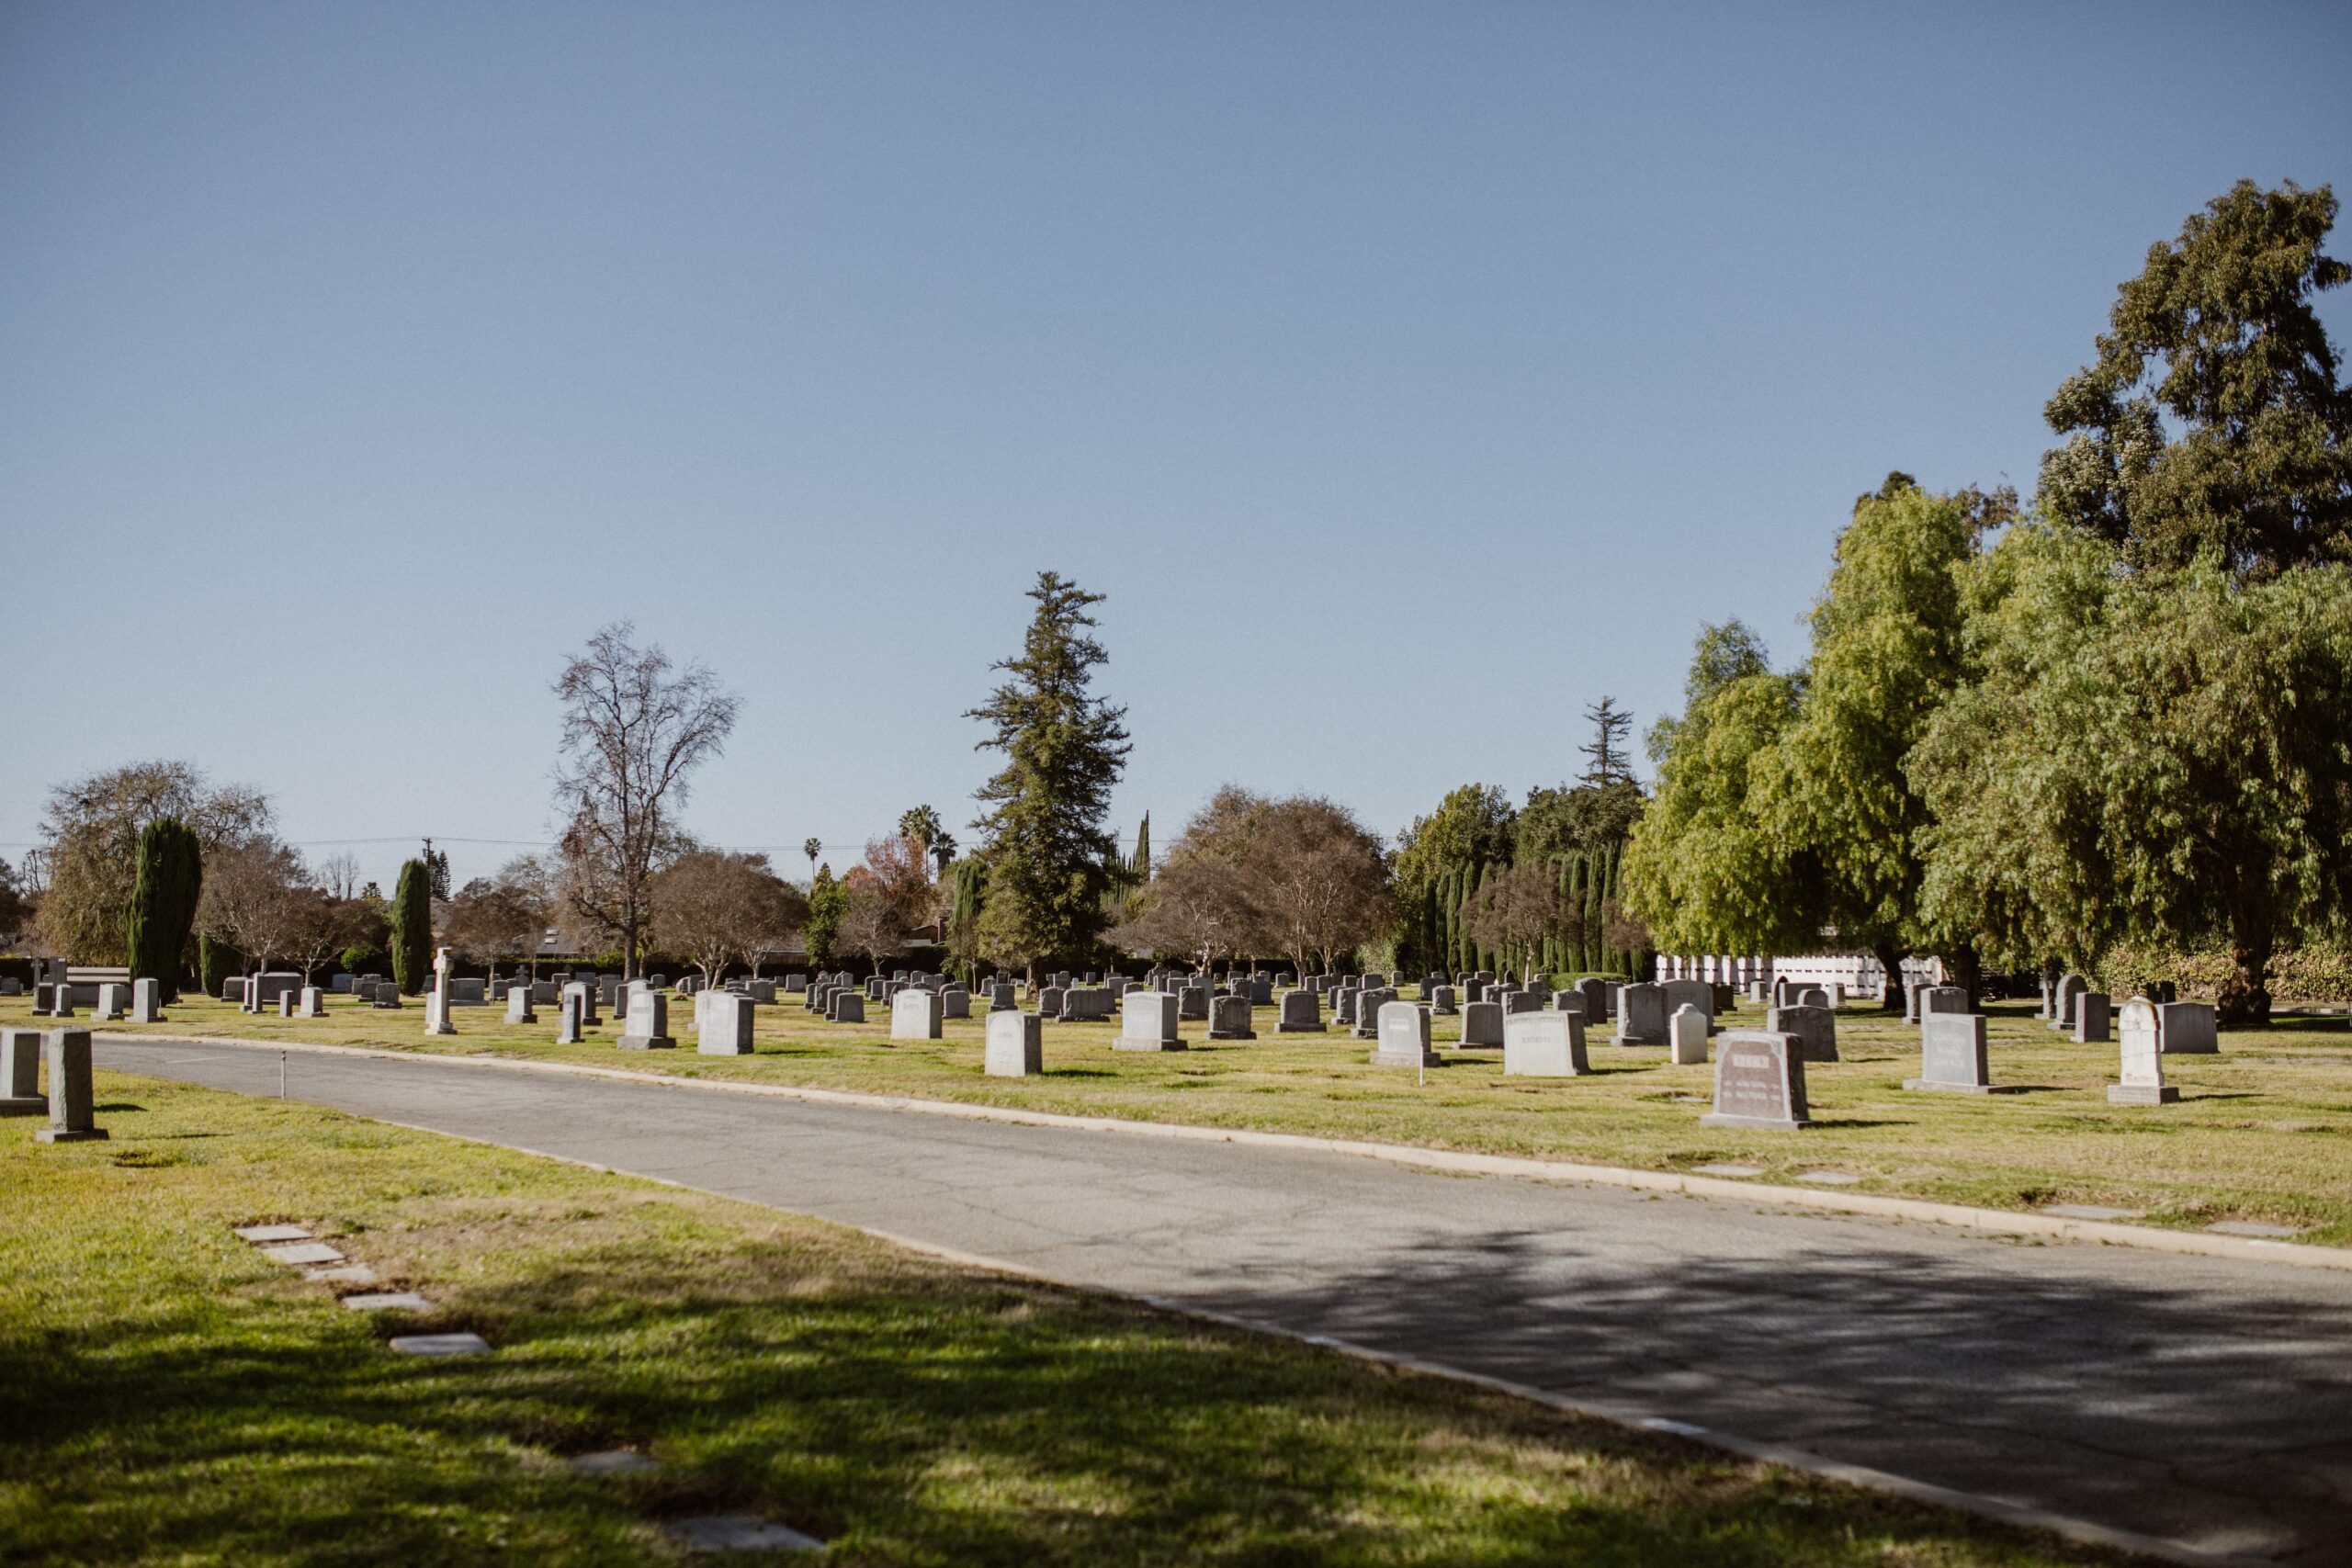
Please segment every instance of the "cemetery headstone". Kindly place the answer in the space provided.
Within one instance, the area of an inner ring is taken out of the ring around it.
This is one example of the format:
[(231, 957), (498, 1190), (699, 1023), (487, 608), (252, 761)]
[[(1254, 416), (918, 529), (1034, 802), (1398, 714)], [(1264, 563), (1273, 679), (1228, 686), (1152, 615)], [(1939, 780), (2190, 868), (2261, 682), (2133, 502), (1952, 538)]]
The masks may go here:
[(854, 988), (844, 987), (833, 992), (828, 1003), (828, 1020), (832, 1022), (863, 1024), (865, 1021), (865, 998)]
[(1577, 982), (1576, 988), (1583, 998), (1585, 1005), (1585, 1015), (1589, 1022), (1596, 1024), (1610, 1017), (1610, 995), (1606, 982), (1598, 976), (1589, 976)]
[(943, 1020), (967, 1020), (971, 1016), (970, 993), (959, 986), (951, 986), (939, 992)]
[(989, 987), (991, 1011), (1002, 1011), (1018, 1010), (1019, 1005), (1015, 987), (1010, 982), (997, 982)]
[(1905, 1089), (1984, 1094), (2013, 1091), (2014, 1086), (1995, 1086), (1990, 1083), (1986, 1018), (1984, 1014), (1937, 1012), (1922, 1015), (1921, 1077), (1904, 1080)]
[(1487, 1000), (1468, 1002), (1462, 1010), (1461, 1045), (1465, 1048), (1488, 1048), (1506, 1044), (1504, 1028), (1505, 1016), (1501, 1002)]
[(942, 1013), (938, 993), (925, 988), (909, 987), (899, 990), (891, 999), (890, 1038), (894, 1040), (937, 1040), (943, 1038)]
[(95, 1125), (90, 1032), (86, 1030), (49, 1030), (42, 1039), (49, 1082), (48, 1097), (49, 1126), (36, 1131), (35, 1141), (47, 1144), (105, 1140), (109, 1134)]
[(1792, 1130), (1812, 1125), (1805, 1092), (1804, 1066), (1801, 1043), (1794, 1036), (1767, 1031), (1730, 1030), (1718, 1036), (1713, 1111), (1701, 1118), (1701, 1124), (1765, 1130)]
[(2117, 1014), (2120, 1082), (2109, 1086), (2107, 1096), (2110, 1104), (2155, 1105), (2177, 1102), (2180, 1089), (2163, 1081), (2161, 1024), (2157, 1004), (2137, 996), (2123, 1003)]
[(677, 1042), (667, 1034), (668, 998), (664, 993), (649, 986), (631, 987), (627, 995), (624, 1032), (616, 1041), (616, 1048), (627, 1050), (674, 1049)]
[(1837, 1012), (1826, 1006), (1799, 1005), (1767, 1010), (1765, 1031), (1794, 1035), (1800, 1040), (1804, 1059), (1809, 1063), (1828, 1063), (1839, 1060), (1836, 1037)]
[(2217, 1011), (2211, 1004), (2190, 1002), (2154, 1002), (2157, 1012), (2160, 1049), (2164, 1055), (2218, 1054)]
[(1319, 994), (1310, 987), (1283, 992), (1280, 1002), (1280, 1010), (1275, 1028), (1275, 1033), (1324, 1032), (1326, 1029), (1321, 1014)]
[(1067, 1021), (1098, 1021), (1107, 1020), (1112, 1014), (1112, 995), (1108, 990), (1098, 987), (1076, 987), (1065, 993), (1061, 1016)]
[(276, 1010), (279, 1016), (289, 1019), (295, 1016), (296, 996), (291, 992), (280, 994), (276, 999)]
[(1673, 979), (1657, 986), (1661, 1010), (1658, 1043), (1665, 1043), (1664, 1021), (1682, 1005), (1696, 1006), (1713, 1020), (1715, 1010), (1714, 988), (1707, 982), (1692, 979)]
[(0, 1116), (47, 1115), (48, 1101), (40, 1090), (39, 1078), (44, 1038), (39, 1030), (17, 1028), (0, 1029)]
[(1363, 1039), (1377, 1039), (1379, 1010), (1389, 1002), (1398, 999), (1394, 989), (1383, 987), (1364, 990), (1358, 993), (1356, 1007), (1356, 1021), (1352, 1027), (1355, 1037)]
[(1015, 1010), (992, 1011), (987, 1021), (984, 1046), (984, 1074), (988, 1076), (1019, 1077), (1042, 1075), (1042, 1021), (1038, 1016)]
[(706, 994), (708, 999), (699, 1009), (696, 1028), (698, 1054), (727, 1055), (752, 1055), (753, 1046), (755, 1003), (748, 997), (722, 991), (696, 994), (699, 1002)]
[(577, 998), (578, 1026), (583, 1031), (596, 1026), (599, 1021), (596, 1004), (597, 988), (589, 983), (576, 980), (565, 983), (558, 1001), (564, 998)]
[(74, 1016), (75, 1010), (71, 987), (63, 983), (53, 983), (46, 987), (50, 998), (48, 1016), (54, 1018), (69, 1018)]
[(1333, 994), (1333, 1021), (1340, 1024), (1352, 1027), (1357, 1018), (1357, 1004), (1362, 994), (1360, 990), (1351, 986), (1344, 986)]
[(1417, 1003), (1391, 999), (1381, 1002), (1374, 1016), (1376, 1044), (1368, 1060), (1374, 1065), (1419, 1067), (1437, 1064), (1440, 1059), (1430, 1046), (1430, 1010)]
[(1646, 983), (1624, 984), (1615, 995), (1618, 1026), (1614, 1038), (1619, 1045), (1648, 1045), (1668, 1043), (1667, 1021), (1669, 1016), (1661, 986)]
[(164, 1021), (164, 1016), (162, 1010), (160, 979), (144, 977), (133, 981), (131, 987), (130, 1021), (148, 1023)]
[(505, 1021), (510, 1024), (526, 1024), (537, 1021), (534, 1001), (534, 988), (526, 984), (517, 983), (510, 986), (506, 993)]
[(1183, 986), (1177, 994), (1179, 1018), (1185, 1021), (1205, 1021), (1208, 1016), (1210, 995), (1208, 987), (1204, 984)]
[(2076, 1016), (2073, 1038), (2077, 1043), (2108, 1043), (2111, 1037), (2111, 998), (2105, 992), (2085, 991), (2076, 998)]
[(1971, 1010), (1968, 991), (1962, 987), (1939, 986), (1923, 987), (1918, 994), (1919, 1021), (1923, 1024), (1927, 1016), (1935, 1013), (1967, 1014)]
[(1228, 996), (1218, 998), (1213, 1003), (1208, 1035), (1211, 1040), (1254, 1040), (1256, 1036), (1253, 1029), (1251, 1006), (1248, 996)]
[(126, 1016), (127, 987), (117, 983), (103, 983), (96, 987), (96, 998), (93, 1012), (94, 1020), (100, 1021), (119, 1021)]
[(1059, 1020), (1067, 993), (1065, 988), (1048, 984), (1040, 989), (1037, 995), (1037, 1011), (1042, 1018)]
[(586, 986), (577, 983), (567, 983), (559, 1004), (559, 1022), (558, 1043), (579, 1043), (583, 1042), (584, 1031), (583, 1009), (587, 998), (592, 994)]
[(1590, 1071), (1587, 1055), (1583, 1017), (1580, 1011), (1530, 1010), (1503, 1016), (1503, 1069), (1505, 1076), (1565, 1077), (1583, 1076)]
[(2075, 1025), (2077, 998), (2089, 989), (2088, 980), (2080, 974), (2070, 973), (2061, 977), (2057, 993), (2057, 1015), (2051, 1026), (2061, 1032), (2071, 1032)]
[(1129, 992), (1123, 999), (1122, 1028), (1113, 1048), (1123, 1051), (1166, 1051), (1186, 1049), (1179, 1035), (1180, 1010), (1178, 998), (1164, 992)]
[(385, 980), (374, 982), (369, 999), (373, 1008), (379, 1010), (398, 1010), (404, 1006), (397, 983)]
[(308, 1019), (318, 1019), (326, 1016), (323, 999), (325, 994), (321, 988), (314, 987), (305, 987), (300, 991), (294, 1012), (295, 1017)]
[(1686, 1006), (1676, 1010), (1669, 1019), (1669, 1063), (1679, 1066), (1705, 1064), (1708, 1055), (1709, 1020), (1696, 1009)]
[(1459, 991), (1451, 984), (1440, 984), (1428, 988), (1424, 993), (1435, 1016), (1455, 1016), (1459, 1011), (1458, 1002)]
[(449, 1016), (451, 992), (450, 949), (444, 947), (437, 950), (434, 967), (435, 986), (426, 995), (425, 1033), (429, 1036), (454, 1035), (457, 1032)]

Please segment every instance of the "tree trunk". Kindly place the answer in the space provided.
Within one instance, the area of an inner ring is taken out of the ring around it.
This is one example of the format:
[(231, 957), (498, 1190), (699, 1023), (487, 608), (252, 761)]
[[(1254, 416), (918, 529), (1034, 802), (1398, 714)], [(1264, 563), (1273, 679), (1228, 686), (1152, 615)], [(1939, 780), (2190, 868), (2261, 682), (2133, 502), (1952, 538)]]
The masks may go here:
[(1900, 1016), (1905, 1010), (1904, 992), (1905, 985), (1901, 966), (1903, 950), (1891, 944), (1885, 944), (1873, 949), (1873, 954), (1882, 966), (1887, 981), (1882, 1010)]
[(1967, 996), (1970, 1011), (1978, 1008), (1982, 985), (1982, 966), (1980, 958), (1973, 942), (1965, 942), (1955, 945), (1946, 955), (1947, 966), (1951, 973), (1951, 983), (1963, 990)]
[(2267, 971), (2276, 945), (2268, 908), (2263, 904), (2261, 893), (2235, 892), (2231, 900), (2231, 951), (2233, 972), (2222, 987), (2216, 999), (2217, 1021), (2222, 1027), (2267, 1026), (2270, 1020), (2272, 997), (2267, 987)]

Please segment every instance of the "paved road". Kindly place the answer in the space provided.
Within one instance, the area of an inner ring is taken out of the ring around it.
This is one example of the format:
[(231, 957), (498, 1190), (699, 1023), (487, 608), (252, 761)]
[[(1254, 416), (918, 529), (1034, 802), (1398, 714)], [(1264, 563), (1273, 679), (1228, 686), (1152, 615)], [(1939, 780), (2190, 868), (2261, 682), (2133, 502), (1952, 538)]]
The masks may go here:
[[(1358, 1156), (1011, 1124), (411, 1059), (292, 1055), (290, 1095), (311, 1102), (585, 1160), (1010, 1262), (1060, 1280), (1153, 1295), (1496, 1376), (2214, 1551), (2278, 1556), (2300, 1564), (2352, 1563), (2352, 1274), (2076, 1245), (2030, 1246), (1946, 1229), (1576, 1185), (1430, 1174)], [(98, 1046), (101, 1066), (252, 1092), (277, 1091), (277, 1054), (119, 1038)]]

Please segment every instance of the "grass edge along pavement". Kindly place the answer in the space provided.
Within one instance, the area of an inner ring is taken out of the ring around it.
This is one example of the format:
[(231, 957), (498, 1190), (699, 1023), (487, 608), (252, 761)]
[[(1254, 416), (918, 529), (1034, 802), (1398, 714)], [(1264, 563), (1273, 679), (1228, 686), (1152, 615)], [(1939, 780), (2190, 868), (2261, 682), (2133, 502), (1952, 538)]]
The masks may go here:
[[(115, 1035), (122, 1043), (153, 1045), (179, 1043), (391, 1061), (436, 1060), (446, 1065), (483, 1069), (551, 1073), (677, 1089), (743, 1094), (1044, 1127), (1302, 1149), (1358, 1156), (1453, 1174), (1592, 1183), (1679, 1195), (1941, 1224), (1998, 1235), (2109, 1245), (2251, 1262), (2352, 1271), (2352, 1249), (1987, 1208), (1720, 1177), (1254, 1130), (1111, 1116), (1081, 1116), (989, 1104), (681, 1075), (588, 1063), (548, 1061), (494, 1054), (465, 1055), (222, 1036)], [(875, 1232), (892, 1243), (992, 1269), (1028, 1272), (998, 1259), (974, 1258), (914, 1239)], [(519, 1144), (501, 1144), (540, 1157), (567, 1158)]]
[[(0, 1555), (11, 1562), (639, 1562), (670, 1554), (660, 1522), (715, 1511), (756, 1513), (831, 1540), (832, 1562), (1621, 1562), (2013, 1563), (2116, 1562), (2115, 1554), (1522, 1400), (1102, 1295), (920, 1258), (850, 1230), (724, 1198), (311, 1107), (102, 1071), (108, 1144), (39, 1146), (20, 1121), (0, 1143), (0, 1188), (19, 1201), (0, 1252)], [(377, 1274), (365, 1290), (420, 1290), (435, 1303), (422, 1315), (345, 1311), (334, 1292), (237, 1240), (234, 1225), (299, 1223)], [(469, 1330), (491, 1341), (492, 1355), (426, 1363), (385, 1349), (392, 1334)], [(563, 1458), (618, 1447), (650, 1454), (659, 1467), (633, 1476), (582, 1477)]]
[[(1188, 1028), (1189, 1050), (1166, 1055), (1111, 1051), (1115, 1024), (1050, 1024), (1042, 1077), (989, 1078), (979, 1072), (981, 1020), (950, 1021), (941, 1042), (888, 1041), (887, 1023), (830, 1025), (786, 1003), (758, 1009), (753, 1055), (699, 1056), (683, 1018), (677, 1052), (616, 1053), (611, 1021), (582, 1045), (555, 1045), (552, 1025), (504, 1025), (499, 1009), (456, 1009), (457, 1036), (425, 1039), (419, 1012), (337, 1005), (320, 1021), (256, 1017), (209, 1001), (177, 1007), (161, 1025), (105, 1027), (107, 1034), (288, 1043), (606, 1068), (699, 1082), (729, 1081), (1154, 1125), (1182, 1125), (1658, 1173), (1702, 1190), (1713, 1164), (1754, 1167), (1753, 1182), (1792, 1185), (1823, 1176), (1823, 1206), (1871, 1209), (1863, 1200), (1907, 1200), (2013, 1216), (2030, 1232), (2116, 1238), (2099, 1231), (2060, 1232), (2043, 1208), (2105, 1207), (2134, 1235), (2203, 1236), (2209, 1224), (2275, 1226), (2274, 1241), (2343, 1250), (2352, 1242), (2352, 1046), (2339, 1020), (2224, 1034), (2220, 1055), (2166, 1058), (2166, 1076), (2185, 1088), (2181, 1103), (2161, 1107), (2109, 1106), (2103, 1089), (2115, 1075), (2115, 1046), (2073, 1044), (2011, 1003), (1991, 1009), (1994, 1078), (2026, 1089), (1996, 1098), (1922, 1093), (1900, 1087), (1918, 1067), (1917, 1030), (1872, 1011), (1849, 1008), (1838, 1019), (1840, 1063), (1807, 1068), (1817, 1125), (1797, 1134), (1701, 1128), (1713, 1067), (1665, 1066), (1660, 1050), (1591, 1045), (1592, 1076), (1572, 1079), (1502, 1078), (1495, 1052), (1454, 1050), (1440, 1020), (1441, 1066), (1418, 1086), (1412, 1073), (1366, 1064), (1367, 1046), (1344, 1035), (1275, 1035), (1262, 1009), (1255, 1042), (1208, 1042)], [(1735, 1027), (1761, 1021), (1746, 1007), (1724, 1021)]]

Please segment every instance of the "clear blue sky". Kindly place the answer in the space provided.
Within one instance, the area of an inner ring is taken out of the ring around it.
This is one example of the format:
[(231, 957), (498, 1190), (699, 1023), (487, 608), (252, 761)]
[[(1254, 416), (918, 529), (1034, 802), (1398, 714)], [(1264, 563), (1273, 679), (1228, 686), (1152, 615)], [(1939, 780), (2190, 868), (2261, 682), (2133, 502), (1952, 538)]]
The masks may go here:
[[(548, 832), (554, 676), (568, 650), (613, 617), (717, 670), (745, 699), (734, 743), (699, 779), (687, 824), (721, 844), (855, 846), (922, 800), (960, 827), (989, 762), (964, 718), (1025, 620), (1024, 587), (1046, 566), (1105, 592), (1106, 693), (1128, 705), (1136, 745), (1116, 808), (1123, 834), (1148, 807), (1162, 842), (1219, 782), (1333, 795), (1386, 835), (1470, 779), (1523, 790), (1574, 773), (1585, 704), (1611, 693), (1647, 722), (1673, 705), (1698, 625), (1739, 614), (1789, 660), (1851, 498), (1899, 466), (1934, 485), (2033, 481), (2046, 396), (2080, 362), (2143, 250), (2238, 176), (2352, 186), (2352, 6), (1616, 6), (1507, 5), (36, 5), (0, 9), (0, 537), (10, 592), (0, 854), (18, 858), (54, 781), (141, 757), (173, 756), (268, 790), (296, 842), (436, 835), (464, 878)], [(364, 870), (386, 879), (406, 844), (362, 845)], [(2352, 340), (2352, 300), (2326, 307), (2338, 344)]]

